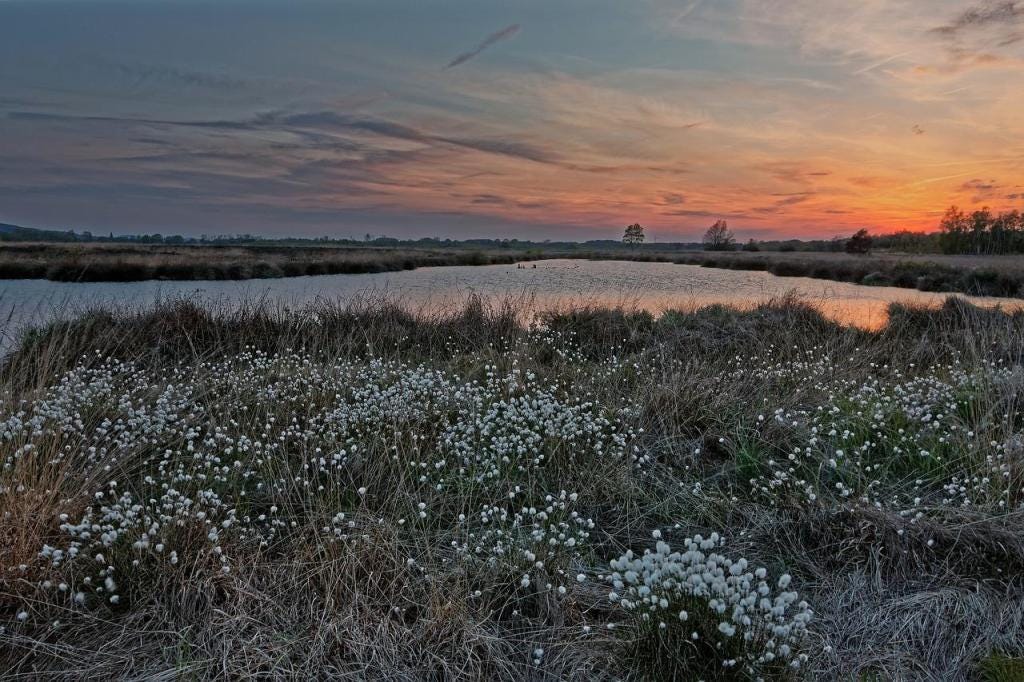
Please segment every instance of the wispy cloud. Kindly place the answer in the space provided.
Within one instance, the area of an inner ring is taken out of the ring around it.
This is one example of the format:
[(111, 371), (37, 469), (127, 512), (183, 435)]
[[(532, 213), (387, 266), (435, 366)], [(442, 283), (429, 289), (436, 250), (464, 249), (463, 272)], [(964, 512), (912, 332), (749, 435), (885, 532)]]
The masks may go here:
[(472, 59), (489, 47), (502, 40), (510, 38), (516, 34), (520, 29), (520, 24), (512, 24), (490, 35), (474, 48), (460, 54), (448, 63), (445, 67), (446, 70), (462, 64)]
[(984, 191), (989, 191), (997, 188), (998, 186), (995, 180), (989, 180), (987, 181), (976, 178), (965, 182), (961, 185), (961, 189), (965, 190)]
[(960, 187), (960, 191), (971, 194), (971, 202), (977, 204), (987, 201), (992, 198), (994, 198), (994, 194), (999, 191), (1005, 191), (995, 179), (984, 180), (979, 178), (975, 178), (965, 182)]
[(854, 71), (854, 75), (861, 75), (877, 69), (899, 59), (907, 57), (908, 55), (912, 54), (912, 51), (904, 51), (882, 58)]
[(160, 87), (170, 84), (221, 90), (233, 90), (243, 88), (250, 84), (246, 80), (215, 72), (183, 69), (173, 66), (117, 63), (113, 63), (108, 66), (128, 82), (129, 88), (134, 89), (147, 86)]
[(1014, 42), (1020, 40), (1020, 35), (1016, 30), (1017, 26), (1024, 22), (1024, 3), (1000, 0), (996, 2), (989, 1), (970, 8), (964, 11), (947, 24), (933, 29), (932, 32), (952, 38), (960, 38), (973, 31), (985, 31), (993, 28), (1010, 32), (1009, 41)]
[(932, 29), (928, 32), (943, 41), (948, 57), (947, 63), (932, 70), (954, 72), (977, 67), (1011, 64), (1016, 61), (1004, 53), (1005, 49), (1024, 40), (1024, 3), (1004, 0), (988, 0), (965, 10), (955, 16), (947, 23)]
[(431, 133), (415, 127), (387, 120), (361, 117), (330, 111), (291, 113), (269, 112), (244, 120), (182, 120), (93, 116), (83, 116), (17, 111), (6, 115), (11, 120), (61, 121), (130, 124), (243, 131), (267, 130), (298, 131), (357, 131), (412, 142), (448, 145), (490, 154), (502, 155), (540, 163), (557, 164), (559, 160), (555, 152), (522, 141)]

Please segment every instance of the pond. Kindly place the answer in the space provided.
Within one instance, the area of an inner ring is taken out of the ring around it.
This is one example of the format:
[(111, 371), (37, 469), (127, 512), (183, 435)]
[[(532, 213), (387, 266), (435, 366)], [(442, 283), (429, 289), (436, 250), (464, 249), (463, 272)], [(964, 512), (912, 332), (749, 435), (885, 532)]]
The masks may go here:
[[(383, 296), (417, 309), (457, 305), (473, 293), (490, 299), (512, 297), (522, 302), (524, 313), (581, 303), (646, 309), (658, 314), (667, 309), (689, 309), (719, 302), (742, 308), (794, 293), (840, 322), (873, 329), (885, 323), (887, 305), (894, 301), (938, 306), (949, 295), (888, 287), (875, 287), (798, 277), (778, 277), (762, 271), (739, 271), (666, 263), (558, 259), (510, 265), (436, 267), (388, 273), (302, 277), (264, 280), (107, 283), (66, 283), (41, 280), (0, 280), (0, 328), (5, 346), (21, 329), (94, 306), (137, 306), (175, 297), (196, 296), (223, 306), (262, 299), (278, 305), (299, 306), (319, 298), (348, 299)], [(1014, 309), (1024, 308), (1024, 300), (965, 296), (976, 304)]]

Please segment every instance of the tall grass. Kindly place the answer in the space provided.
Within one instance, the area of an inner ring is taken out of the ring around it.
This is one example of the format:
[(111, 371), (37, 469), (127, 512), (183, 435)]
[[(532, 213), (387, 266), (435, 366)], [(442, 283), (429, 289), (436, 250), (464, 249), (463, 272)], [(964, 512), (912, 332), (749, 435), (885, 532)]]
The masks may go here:
[[(427, 314), (381, 300), (344, 305), (323, 301), (297, 311), (262, 304), (216, 310), (188, 299), (141, 310), (100, 310), (32, 331), (3, 362), (0, 429), (0, 669), (22, 676), (169, 677), (304, 677), (516, 679), (811, 677), (973, 679), (998, 656), (1024, 654), (1024, 605), (1018, 583), (1024, 552), (1019, 520), (1024, 496), (1024, 371), (1024, 314), (979, 309), (954, 299), (938, 310), (893, 306), (887, 326), (874, 332), (838, 325), (796, 299), (776, 301), (742, 312), (719, 306), (662, 314), (584, 307), (547, 314), (535, 329), (524, 326), (515, 303), (476, 300), (458, 309)], [(705, 588), (643, 587), (644, 574), (663, 576), (719, 554)], [(761, 582), (782, 611), (734, 607)], [(806, 625), (784, 630), (799, 601), (814, 613)]]
[(694, 254), (673, 258), (674, 262), (729, 269), (765, 271), (778, 276), (795, 277), (806, 277), (874, 286), (888, 286), (938, 292), (954, 292), (975, 295), (1001, 297), (1017, 297), (1024, 294), (1024, 269), (1017, 260), (1007, 257), (982, 259), (981, 265), (969, 258), (946, 257), (944, 262), (921, 257), (909, 258), (894, 256), (840, 256), (832, 254), (736, 254)]
[(242, 280), (317, 275), (373, 273), (406, 270), (429, 266), (505, 264), (530, 258), (530, 254), (523, 252), (504, 253), (466, 249), (441, 250), (412, 248), (261, 246), (193, 246), (74, 244), (29, 244), (0, 245), (0, 279), (44, 279), (67, 282), (167, 280)]
[(440, 249), (319, 246), (196, 246), (33, 243), (0, 244), (0, 279), (44, 279), (71, 282), (166, 280), (242, 280), (299, 276), (388, 272), (434, 266), (509, 264), (519, 261), (552, 258), (662, 262), (741, 270), (766, 271), (779, 276), (808, 277), (876, 286), (892, 286), (919, 290), (1002, 297), (1024, 296), (1024, 267), (1017, 258), (1003, 257), (935, 256), (909, 258), (895, 254), (854, 256), (832, 253), (719, 253), (664, 251), (630, 248), (597, 250), (556, 248), (490, 251), (459, 248)]

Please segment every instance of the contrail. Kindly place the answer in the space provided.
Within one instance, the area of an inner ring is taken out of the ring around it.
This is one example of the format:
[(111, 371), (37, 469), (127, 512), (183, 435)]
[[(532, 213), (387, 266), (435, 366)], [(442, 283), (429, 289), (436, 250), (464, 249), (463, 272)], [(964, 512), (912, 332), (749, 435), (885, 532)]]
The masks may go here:
[(473, 58), (490, 46), (504, 39), (511, 37), (520, 30), (520, 24), (513, 24), (490, 35), (485, 39), (475, 48), (459, 55), (446, 65), (444, 69), (449, 69), (459, 65)]
[(875, 62), (853, 72), (854, 75), (861, 75), (880, 67), (893, 61), (906, 56), (912, 53), (912, 51), (905, 51), (890, 56)]

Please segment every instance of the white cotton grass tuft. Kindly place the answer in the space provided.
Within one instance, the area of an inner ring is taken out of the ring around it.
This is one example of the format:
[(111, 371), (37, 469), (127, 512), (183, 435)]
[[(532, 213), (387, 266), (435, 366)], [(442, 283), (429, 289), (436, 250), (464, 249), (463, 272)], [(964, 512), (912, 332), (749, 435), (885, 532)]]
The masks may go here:
[[(771, 505), (814, 504), (823, 501), (860, 505), (890, 510), (912, 522), (921, 507), (957, 507), (966, 509), (1004, 511), (1019, 495), (1011, 440), (983, 441), (964, 419), (966, 396), (992, 396), (1018, 391), (1019, 369), (985, 362), (967, 369), (955, 363), (915, 376), (890, 367), (875, 367), (869, 379), (845, 379), (842, 361), (829, 355), (824, 349), (810, 348), (801, 361), (775, 359), (770, 351), (758, 356), (736, 358), (729, 377), (767, 384), (798, 385), (828, 397), (823, 403), (773, 408), (760, 416), (756, 429), (726, 447), (737, 452), (757, 453), (760, 432), (771, 429), (771, 443), (765, 443), (765, 450), (774, 450), (773, 443), (784, 441), (792, 445), (787, 453), (759, 456), (745, 481), (751, 494)], [(913, 485), (905, 485), (908, 469)]]
[(505, 506), (484, 505), (478, 515), (461, 523), (465, 533), (465, 542), (453, 544), (457, 554), (464, 562), (482, 567), (496, 579), (501, 575), (518, 575), (520, 587), (552, 592), (559, 598), (565, 597), (574, 583), (582, 583), (587, 577), (578, 570), (583, 564), (583, 553), (595, 525), (593, 520), (582, 516), (574, 509), (578, 495), (564, 491), (544, 495), (539, 504), (526, 505), (511, 514)]
[[(716, 655), (728, 668), (736, 664), (752, 675), (782, 664), (797, 669), (808, 658), (799, 651), (813, 613), (808, 604), (800, 600), (797, 592), (788, 589), (792, 578), (784, 573), (773, 587), (767, 580), (767, 573), (761, 568), (752, 570), (745, 558), (732, 559), (717, 552), (724, 543), (715, 532), (707, 538), (698, 535), (684, 540), (682, 551), (675, 551), (664, 541), (636, 556), (631, 550), (609, 563), (613, 572), (606, 578), (613, 588), (608, 597), (629, 615), (634, 624), (633, 635), (641, 640), (651, 637), (698, 640), (707, 646), (701, 650), (684, 647), (683, 651), (699, 651), (701, 656)], [(681, 646), (670, 642), (663, 646)]]

